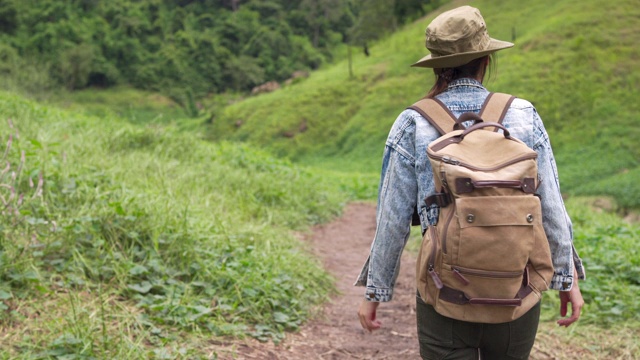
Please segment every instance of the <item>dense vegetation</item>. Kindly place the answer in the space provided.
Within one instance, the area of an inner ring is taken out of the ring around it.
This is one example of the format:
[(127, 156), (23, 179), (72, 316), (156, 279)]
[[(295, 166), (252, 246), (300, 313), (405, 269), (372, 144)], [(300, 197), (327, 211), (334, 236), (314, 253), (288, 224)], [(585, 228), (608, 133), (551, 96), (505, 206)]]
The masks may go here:
[(332, 58), (332, 51), (338, 44), (347, 43), (360, 46), (392, 30), (399, 24), (423, 15), (430, 1), (410, 0), (155, 0), (136, 1), (76, 0), (71, 1), (41, 0), (0, 0), (0, 72), (13, 73), (13, 79), (32, 91), (63, 85), (71, 90), (93, 86), (105, 87), (124, 83), (139, 88), (159, 91), (186, 105), (208, 94), (226, 91), (246, 91), (269, 80), (281, 81), (290, 78), (294, 72), (315, 69)]
[[(498, 53), (496, 70), (487, 85), (490, 90), (510, 93), (533, 102), (547, 126), (559, 165), (563, 192), (576, 195), (610, 195), (624, 208), (640, 208), (640, 129), (637, 124), (640, 103), (635, 100), (637, 85), (640, 81), (638, 20), (640, 13), (633, 0), (545, 1), (524, 5), (519, 1), (503, 2), (477, 1), (472, 3), (482, 10), (493, 37), (515, 41), (516, 47)], [(278, 154), (328, 167), (377, 172), (385, 138), (394, 119), (403, 109), (424, 95), (432, 84), (433, 74), (428, 70), (408, 66), (427, 53), (423, 45), (423, 34), (426, 21), (418, 21), (371, 47), (371, 57), (357, 56), (353, 58), (354, 78), (349, 77), (347, 60), (317, 72), (298, 86), (238, 102), (219, 112), (209, 134), (214, 139), (234, 139), (271, 147)]]
[[(340, 210), (345, 199), (372, 196), (356, 186), (358, 177), (325, 179), (317, 172), (299, 167), (244, 146), (224, 143), (212, 144), (201, 139), (197, 132), (182, 132), (172, 126), (140, 128), (117, 118), (86, 117), (45, 107), (5, 93), (0, 93), (0, 116), (6, 120), (0, 127), (7, 141), (2, 160), (6, 165), (0, 176), (0, 193), (4, 206), (0, 226), (0, 323), (10, 328), (27, 322), (35, 326), (27, 338), (12, 330), (4, 351), (31, 356), (63, 356), (81, 351), (87, 354), (103, 353), (126, 359), (130, 353), (145, 359), (142, 343), (161, 344), (173, 336), (169, 329), (199, 329), (213, 335), (250, 335), (263, 339), (278, 339), (284, 329), (295, 329), (307, 315), (310, 306), (323, 300), (332, 287), (330, 280), (289, 231), (326, 220)], [(134, 306), (138, 309), (114, 324), (107, 313)], [(84, 311), (100, 311), (96, 318), (85, 317)], [(22, 301), (29, 299), (52, 299), (53, 303)], [(137, 335), (128, 339), (129, 330)]]
[[(73, 92), (58, 102), (68, 110), (41, 104), (9, 92), (0, 92), (0, 123), (2, 166), (0, 174), (0, 326), (0, 358), (106, 358), (133, 359), (216, 358), (217, 336), (251, 336), (278, 341), (286, 330), (296, 329), (332, 290), (331, 280), (291, 232), (336, 216), (346, 201), (357, 199), (375, 200), (381, 148), (392, 120), (410, 102), (424, 94), (432, 79), (430, 74), (407, 66), (425, 53), (421, 36), (429, 16), (369, 46), (370, 56), (353, 55), (353, 78), (346, 59), (313, 72), (309, 78), (273, 93), (244, 99), (229, 94), (204, 101), (207, 109), (215, 108), (206, 118), (188, 119), (163, 97), (122, 87)], [(516, 35), (516, 48), (503, 52), (489, 88), (513, 93), (533, 101), (547, 124), (555, 150), (570, 213), (575, 225), (575, 240), (587, 267), (588, 281), (581, 284), (587, 302), (582, 321), (572, 329), (598, 358), (639, 357), (640, 350), (634, 340), (640, 335), (639, 227), (621, 220), (612, 205), (608, 211), (590, 209), (595, 200), (574, 195), (612, 195), (623, 208), (639, 207), (640, 150), (633, 116), (639, 109), (633, 98), (638, 79), (638, 10), (633, 0), (583, 1), (496, 2), (487, 0), (473, 2), (484, 14), (494, 37), (508, 39)], [(15, 30), (3, 49), (21, 64), (21, 72), (1, 62), (3, 76), (36, 84), (42, 73), (31, 71), (42, 65), (28, 62), (21, 48), (27, 40), (21, 20), (1, 23), (5, 41), (11, 25)], [(0, 17), (41, 4), (85, 11), (69, 30), (112, 3), (87, 0), (68, 7), (64, 2), (15, 2), (0, 0)], [(209, 1), (113, 2), (122, 13), (151, 2), (168, 11), (203, 6)], [(257, 1), (215, 1), (231, 20), (242, 10), (252, 12)], [(545, 303), (544, 320), (557, 319), (557, 295), (549, 294)], [(333, 50), (334, 57), (347, 57), (345, 49)], [(603, 335), (632, 340), (606, 342)], [(576, 336), (571, 332), (561, 332), (557, 337)]]

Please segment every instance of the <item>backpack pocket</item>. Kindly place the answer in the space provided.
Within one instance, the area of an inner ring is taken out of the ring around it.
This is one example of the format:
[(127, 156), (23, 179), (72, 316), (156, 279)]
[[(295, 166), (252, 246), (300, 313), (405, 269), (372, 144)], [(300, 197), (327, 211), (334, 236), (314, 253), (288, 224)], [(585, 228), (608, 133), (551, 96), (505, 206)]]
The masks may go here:
[(455, 199), (457, 226), (458, 236), (450, 236), (451, 241), (447, 244), (450, 255), (450, 264), (461, 268), (509, 273), (522, 272), (526, 265), (535, 242), (534, 226), (541, 224), (542, 218), (538, 199), (532, 195), (520, 195), (518, 196), (490, 196), (461, 198)]
[(435, 267), (438, 260), (439, 241), (438, 237), (438, 233), (435, 226), (429, 226), (423, 237), (420, 250), (418, 254), (416, 265), (416, 279), (418, 292), (425, 303), (434, 305), (437, 295), (438, 289), (442, 287), (442, 283), (437, 272)]
[(458, 266), (444, 266), (442, 273), (443, 280), (454, 288), (460, 290), (470, 299), (477, 298), (506, 299), (515, 299), (522, 286), (524, 281), (526, 281), (524, 268), (519, 271), (491, 271), (466, 268)]

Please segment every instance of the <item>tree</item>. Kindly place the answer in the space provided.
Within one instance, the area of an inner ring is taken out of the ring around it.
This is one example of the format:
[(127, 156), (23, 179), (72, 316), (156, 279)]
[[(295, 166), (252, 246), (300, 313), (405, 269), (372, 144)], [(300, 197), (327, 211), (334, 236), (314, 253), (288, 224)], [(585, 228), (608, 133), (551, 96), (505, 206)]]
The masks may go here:
[(425, 9), (425, 5), (432, 3), (430, 0), (395, 0), (394, 10), (394, 14), (399, 23), (405, 23), (408, 21), (412, 21), (426, 15)]
[(180, 89), (179, 94), (190, 93), (196, 98), (208, 93), (229, 90), (248, 90), (254, 85), (273, 80), (286, 80), (295, 70), (316, 69), (332, 55), (332, 48), (340, 42), (359, 44), (376, 39), (395, 27), (394, 13), (406, 17), (416, 12), (418, 0), (89, 0), (0, 0), (0, 35), (2, 42), (14, 50), (19, 61), (31, 59), (38, 64), (37, 68), (49, 70), (48, 77), (73, 90), (88, 86), (109, 86), (124, 82), (139, 88), (167, 91), (171, 88)]
[(239, 57), (235, 57), (229, 60), (225, 65), (224, 74), (223, 78), (230, 88), (240, 91), (247, 91), (255, 86), (264, 82), (264, 71), (258, 64), (255, 58), (244, 56)]
[(19, 24), (18, 19), (18, 14), (13, 1), (9, 0), (0, 0), (0, 33), (14, 34), (17, 29)]
[(71, 90), (82, 88), (87, 84), (93, 60), (93, 51), (90, 45), (85, 44), (81, 44), (68, 49), (62, 53), (61, 60), (59, 64), (59, 73), (68, 89)]
[(393, 11), (389, 11), (395, 8), (396, 0), (359, 0), (356, 4), (356, 24), (350, 29), (349, 34), (350, 44), (363, 46), (367, 43), (376, 40), (389, 33), (395, 30), (397, 26), (397, 21)]
[(342, 0), (303, 0), (300, 5), (301, 10), (305, 11), (307, 21), (312, 31), (312, 43), (314, 47), (318, 47), (322, 28), (339, 19), (345, 9), (345, 2)]
[(240, 0), (221, 0), (222, 5), (230, 9), (234, 12), (238, 10), (240, 4)]

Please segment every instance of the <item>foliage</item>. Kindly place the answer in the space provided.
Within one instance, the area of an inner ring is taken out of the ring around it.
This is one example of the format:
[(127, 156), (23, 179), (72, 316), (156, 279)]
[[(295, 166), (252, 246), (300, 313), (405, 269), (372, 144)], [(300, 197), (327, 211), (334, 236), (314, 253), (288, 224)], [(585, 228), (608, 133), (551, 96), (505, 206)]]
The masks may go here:
[[(614, 213), (608, 213), (593, 207), (594, 199), (589, 198), (569, 199), (567, 205), (574, 227), (574, 242), (582, 257), (587, 274), (587, 281), (580, 281), (580, 287), (586, 304), (583, 310), (581, 322), (609, 327), (624, 323), (630, 326), (640, 326), (640, 302), (637, 297), (640, 287), (640, 257), (638, 257), (637, 244), (640, 239), (640, 227), (623, 221)], [(546, 296), (545, 303), (546, 310), (545, 317), (550, 319), (558, 316), (559, 300), (552, 294)]]
[[(0, 53), (10, 51), (15, 64), (5, 77), (16, 80), (23, 64), (34, 64), (40, 76), (48, 76), (54, 83), (72, 90), (93, 86), (105, 87), (124, 83), (142, 89), (158, 91), (173, 98), (193, 116), (188, 98), (200, 99), (208, 94), (226, 91), (247, 91), (267, 81), (285, 81), (296, 71), (314, 69), (332, 59), (332, 51), (345, 37), (355, 20), (353, 11), (357, 7), (365, 8), (369, 17), (373, 11), (366, 0), (308, 0), (286, 1), (281, 0), (219, 1), (150, 0), (140, 1), (123, 0), (107, 1), (80, 0), (63, 2), (53, 0), (39, 1), (32, 0), (24, 1), (2, 0), (0, 4), (0, 39), (3, 46)], [(408, 17), (407, 12), (417, 7), (422, 8), (418, 0), (397, 0), (385, 0), (374, 10), (389, 17), (400, 16), (400, 22)], [(38, 85), (16, 82), (29, 92)], [(397, 7), (397, 12), (388, 12), (386, 6)]]
[[(140, 345), (125, 341), (123, 347), (108, 349), (108, 344), (132, 331), (143, 337), (197, 329), (218, 335), (251, 335), (263, 340), (280, 340), (283, 331), (297, 328), (313, 306), (323, 300), (332, 287), (329, 277), (289, 232), (333, 217), (347, 198), (354, 198), (360, 190), (347, 179), (326, 180), (323, 174), (299, 167), (244, 145), (226, 143), (212, 144), (202, 141), (197, 132), (168, 125), (135, 126), (113, 117), (100, 119), (44, 107), (0, 92), (0, 117), (13, 119), (1, 129), (8, 138), (4, 157), (8, 164), (1, 174), (0, 194), (5, 206), (0, 222), (0, 317), (3, 324), (18, 330), (38, 308), (27, 299), (41, 299), (51, 292), (70, 295), (68, 311), (83, 307), (77, 296), (102, 305), (107, 297), (113, 306), (136, 309), (126, 321), (131, 328), (119, 336), (112, 323), (119, 314), (102, 311), (104, 318), (76, 316), (70, 323), (79, 326), (86, 320), (88, 327), (103, 327), (100, 337), (77, 331), (73, 327), (56, 332), (44, 329), (39, 339), (49, 338), (50, 342), (33, 344), (17, 330), (11, 346), (2, 350), (42, 356), (62, 356), (70, 353), (109, 358), (114, 352), (140, 350)], [(335, 191), (343, 185), (346, 191)]]
[[(618, 0), (615, 7), (602, 0), (553, 2), (545, 1), (525, 6), (520, 2), (497, 3), (489, 1), (477, 1), (472, 4), (480, 8), (494, 38), (516, 41), (516, 47), (497, 54), (496, 70), (486, 84), (490, 90), (511, 93), (533, 102), (547, 127), (554, 149), (564, 192), (577, 195), (610, 194), (624, 208), (640, 208), (638, 173), (640, 154), (639, 129), (634, 123), (636, 114), (640, 112), (633, 88), (640, 76), (637, 65), (638, 51), (638, 10), (630, 0)], [(236, 139), (271, 148), (279, 155), (328, 168), (377, 173), (386, 136), (393, 121), (402, 110), (425, 94), (433, 82), (431, 71), (408, 66), (427, 53), (423, 46), (424, 27), (434, 15), (430, 15), (369, 46), (369, 57), (362, 54), (353, 57), (354, 78), (350, 77), (347, 59), (315, 72), (304, 82), (258, 98), (251, 98), (226, 107), (211, 126), (210, 137), (214, 139)], [(608, 22), (609, 17), (619, 19), (615, 24)]]
[[(229, 75), (227, 61), (249, 61), (253, 67), (248, 79), (295, 67), (296, 60), (317, 69), (328, 57), (328, 48), (359, 14), (353, 2), (350, 17), (342, 17), (329, 29), (322, 21), (318, 47), (313, 46), (300, 1), (149, 1), (145, 2), (80, 0), (71, 2), (0, 0), (0, 73), (12, 81), (7, 87), (29, 82), (31, 91), (51, 89), (56, 81), (83, 78), (85, 60), (91, 58), (88, 84), (110, 86), (125, 79), (163, 88), (170, 98), (134, 90), (125, 86), (48, 96), (68, 110), (39, 105), (8, 93), (0, 93), (0, 119), (12, 121), (1, 125), (3, 165), (0, 171), (0, 195), (4, 211), (0, 216), (0, 330), (4, 335), (0, 353), (7, 358), (120, 358), (127, 359), (218, 358), (219, 343), (210, 336), (250, 336), (278, 341), (285, 330), (296, 328), (332, 289), (331, 280), (290, 231), (331, 218), (350, 199), (375, 199), (381, 148), (393, 119), (409, 102), (423, 95), (432, 81), (406, 66), (425, 54), (421, 38), (427, 18), (370, 45), (371, 55), (354, 57), (356, 77), (349, 80), (346, 61), (314, 71), (309, 78), (269, 94), (240, 101), (236, 93), (203, 100), (213, 110), (205, 122), (200, 103), (201, 77), (216, 84), (235, 79), (238, 90), (252, 81)], [(556, 2), (529, 3), (477, 1), (496, 39), (518, 35), (515, 48), (500, 54), (499, 76), (489, 83), (490, 89), (514, 93), (535, 102), (551, 134), (564, 190), (570, 194), (612, 195), (622, 207), (638, 207), (638, 145), (632, 119), (638, 108), (631, 91), (638, 74), (632, 59), (637, 58), (634, 3), (621, 0), (613, 6), (600, 0)], [(567, 204), (574, 223), (575, 241), (586, 265), (588, 280), (581, 284), (587, 304), (582, 318), (586, 328), (599, 330), (621, 322), (638, 331), (638, 228), (610, 214), (591, 210), (588, 202), (570, 197)], [(208, 4), (223, 12), (228, 33), (212, 31), (220, 19), (204, 10), (195, 16), (189, 11)], [(544, 319), (557, 318), (557, 297), (546, 294)], [(37, 50), (68, 55), (36, 61), (26, 54)], [(277, 30), (244, 43), (254, 26)], [(269, 53), (279, 45), (291, 52), (291, 59)], [(285, 16), (287, 25), (262, 20), (274, 15)], [(177, 104), (202, 118), (191, 121)], [(37, 30), (29, 37), (21, 30), (24, 25)], [(104, 41), (110, 46), (76, 48)], [(88, 15), (104, 11), (103, 21)], [(620, 21), (605, 23), (602, 14)], [(197, 61), (181, 53), (186, 48)], [(71, 88), (82, 82), (64, 82)]]

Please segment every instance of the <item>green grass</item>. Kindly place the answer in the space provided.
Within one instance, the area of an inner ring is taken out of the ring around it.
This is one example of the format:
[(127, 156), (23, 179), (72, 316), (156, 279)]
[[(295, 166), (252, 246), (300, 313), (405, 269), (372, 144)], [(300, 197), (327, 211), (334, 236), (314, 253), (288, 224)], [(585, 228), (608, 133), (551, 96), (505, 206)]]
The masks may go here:
[[(10, 94), (0, 93), (0, 118), (12, 120), (0, 125), (8, 150), (5, 156), (10, 168), (2, 173), (0, 192), (7, 204), (0, 223), (0, 317), (3, 331), (12, 339), (0, 345), (1, 351), (11, 357), (58, 356), (73, 354), (91, 357), (147, 358), (147, 353), (182, 343), (177, 334), (187, 331), (203, 332), (215, 336), (250, 336), (278, 341), (285, 330), (296, 329), (314, 306), (324, 300), (334, 287), (330, 278), (292, 232), (336, 216), (346, 200), (372, 196), (375, 186), (357, 176), (337, 176), (326, 178), (326, 174), (301, 167), (241, 144), (205, 142), (200, 134), (168, 125), (132, 125), (120, 118), (88, 116), (39, 105)], [(190, 341), (184, 351), (199, 353)]]
[[(394, 119), (406, 106), (425, 94), (432, 82), (432, 73), (407, 66), (425, 54), (422, 35), (431, 15), (370, 47), (371, 57), (354, 56), (355, 77), (350, 79), (346, 60), (316, 71), (310, 77), (273, 93), (244, 99), (232, 94), (203, 100), (202, 116), (186, 120), (184, 111), (165, 98), (126, 88), (40, 95), (49, 105), (39, 104), (9, 93), (0, 93), (0, 131), (6, 171), (0, 170), (0, 193), (4, 206), (0, 224), (0, 358), (115, 358), (130, 359), (217, 358), (211, 338), (252, 336), (258, 339), (280, 341), (285, 330), (295, 330), (333, 290), (332, 280), (293, 233), (338, 216), (345, 202), (355, 199), (375, 200), (384, 140)], [(587, 303), (580, 323), (562, 336), (579, 337), (580, 332), (617, 335), (616, 325), (622, 323), (634, 335), (640, 327), (638, 226), (623, 222), (615, 211), (640, 207), (640, 147), (634, 115), (640, 110), (634, 98), (638, 79), (638, 11), (633, 1), (485, 1), (470, 2), (481, 9), (494, 37), (509, 40), (515, 26), (517, 47), (500, 53), (497, 69), (487, 87), (529, 99), (536, 105), (550, 133), (575, 231), (575, 243), (586, 265), (588, 280), (580, 284)], [(603, 356), (640, 356), (632, 335), (616, 342), (601, 340), (609, 348), (592, 351)], [(617, 203), (610, 212), (592, 209), (590, 199), (576, 196), (611, 196)], [(557, 319), (557, 294), (546, 294), (543, 320)], [(408, 247), (415, 250), (419, 235), (416, 230)]]
[(188, 120), (186, 111), (178, 104), (169, 98), (159, 94), (135, 89), (125, 86), (119, 86), (111, 88), (103, 89), (98, 88), (72, 92), (62, 90), (47, 97), (48, 103), (71, 111), (102, 118), (117, 118), (125, 120), (133, 124), (143, 125), (151, 123), (160, 124), (175, 124), (183, 127), (188, 125), (193, 127), (195, 120)]
[[(515, 47), (498, 53), (497, 70), (487, 84), (490, 90), (510, 93), (532, 101), (545, 122), (554, 146), (564, 192), (575, 195), (603, 194), (614, 197), (623, 208), (640, 208), (640, 184), (638, 174), (640, 163), (640, 131), (635, 120), (640, 108), (635, 98), (640, 77), (640, 51), (636, 46), (640, 41), (639, 10), (633, 0), (615, 0), (561, 1), (544, 0), (535, 2), (513, 1), (473, 1), (467, 2), (481, 9), (493, 37), (510, 41), (515, 31)], [(305, 81), (269, 94), (249, 98), (227, 107), (218, 114), (208, 133), (209, 138), (243, 141), (270, 148), (276, 153), (304, 163), (334, 169), (375, 173), (379, 170), (384, 141), (394, 118), (406, 107), (425, 94), (433, 82), (432, 71), (408, 67), (427, 52), (423, 45), (424, 26), (435, 16), (430, 15), (370, 47), (370, 58), (354, 51), (354, 78), (350, 79), (347, 60), (315, 72)], [(456, 6), (463, 2), (454, 2), (444, 8)]]
[[(567, 208), (571, 216), (574, 227), (574, 243), (580, 254), (587, 272), (587, 281), (580, 282), (580, 288), (586, 303), (580, 323), (599, 325), (605, 327), (613, 327), (623, 323), (640, 330), (640, 302), (636, 295), (640, 292), (640, 253), (637, 248), (640, 237), (640, 225), (630, 224), (619, 218), (617, 214), (593, 207), (594, 200), (589, 198), (578, 198), (567, 201)], [(545, 303), (546, 316), (550, 319), (557, 317), (559, 305), (556, 295), (551, 292), (547, 297)]]

